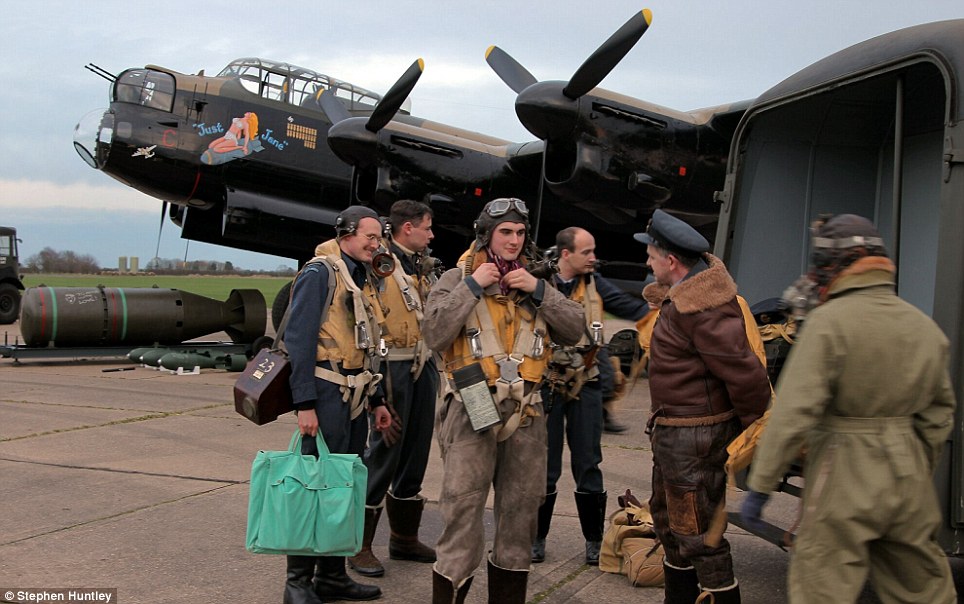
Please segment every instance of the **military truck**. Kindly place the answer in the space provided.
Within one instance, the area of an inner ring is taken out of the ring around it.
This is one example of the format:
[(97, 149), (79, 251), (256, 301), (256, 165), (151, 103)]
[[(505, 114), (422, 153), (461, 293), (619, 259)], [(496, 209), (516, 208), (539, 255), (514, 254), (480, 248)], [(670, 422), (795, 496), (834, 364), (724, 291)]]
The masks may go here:
[(21, 297), (21, 293), (24, 289), (21, 276), (17, 246), (18, 240), (15, 228), (0, 226), (0, 324), (12, 324), (18, 319)]
[[(740, 122), (731, 146), (724, 190), (717, 194), (722, 206), (714, 253), (725, 261), (743, 295), (750, 303), (778, 296), (807, 269), (810, 247), (809, 224), (821, 214), (855, 213), (874, 220), (897, 267), (897, 294), (932, 317), (950, 340), (952, 378), (959, 405), (964, 401), (964, 122), (964, 19), (926, 24), (886, 34), (838, 52), (792, 76), (757, 98)], [(948, 555), (961, 556), (964, 525), (964, 421), (959, 407), (954, 428), (934, 475), (945, 521), (938, 538)], [(783, 531), (758, 531), (760, 535), (776, 542)], [(787, 483), (787, 492), (797, 491), (798, 478)]]

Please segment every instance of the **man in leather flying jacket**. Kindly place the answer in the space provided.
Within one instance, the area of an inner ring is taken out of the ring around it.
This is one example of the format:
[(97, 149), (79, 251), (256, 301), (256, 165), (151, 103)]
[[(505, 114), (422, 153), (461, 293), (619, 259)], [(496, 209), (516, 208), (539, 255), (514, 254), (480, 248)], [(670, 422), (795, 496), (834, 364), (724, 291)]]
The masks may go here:
[(650, 350), (649, 377), (652, 411), (649, 423), (654, 461), (650, 507), (657, 533), (665, 549), (665, 601), (669, 604), (691, 604), (704, 592), (709, 592), (716, 604), (740, 603), (740, 590), (734, 575), (729, 543), (722, 537), (727, 522), (725, 505), (727, 444), (767, 409), (771, 394), (766, 370), (750, 347), (735, 284), (721, 261), (709, 253), (709, 244), (693, 227), (663, 211), (657, 209), (646, 232), (634, 235), (635, 239), (647, 245), (648, 261), (656, 280), (648, 288), (669, 287), (653, 329)]

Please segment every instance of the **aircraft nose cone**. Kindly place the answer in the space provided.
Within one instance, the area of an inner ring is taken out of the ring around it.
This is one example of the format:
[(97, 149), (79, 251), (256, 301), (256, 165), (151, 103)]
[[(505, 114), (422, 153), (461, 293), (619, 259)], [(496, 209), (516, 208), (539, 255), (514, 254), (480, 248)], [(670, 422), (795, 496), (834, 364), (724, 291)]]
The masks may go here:
[(338, 157), (352, 166), (363, 167), (374, 163), (377, 150), (377, 134), (366, 129), (367, 118), (356, 117), (344, 120), (332, 125), (328, 132), (327, 138), (329, 146)]
[(100, 169), (105, 165), (109, 151), (114, 129), (113, 124), (113, 114), (107, 109), (95, 109), (81, 118), (74, 130), (74, 147), (79, 156), (89, 165), (95, 169)]
[(533, 84), (522, 91), (517, 97), (515, 105), (517, 115), (524, 126), (534, 135), (543, 140), (556, 139), (570, 134), (576, 126), (580, 100), (572, 100), (563, 95), (562, 91), (567, 83), (558, 81), (545, 81)]

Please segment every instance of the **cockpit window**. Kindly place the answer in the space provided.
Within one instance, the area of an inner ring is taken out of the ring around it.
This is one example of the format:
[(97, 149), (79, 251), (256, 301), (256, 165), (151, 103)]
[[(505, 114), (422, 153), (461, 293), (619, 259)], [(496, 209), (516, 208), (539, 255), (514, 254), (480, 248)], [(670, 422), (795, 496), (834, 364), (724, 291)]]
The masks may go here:
[(310, 70), (285, 63), (276, 62), (264, 59), (247, 58), (236, 60), (223, 69), (218, 76), (225, 77), (236, 77), (246, 90), (263, 98), (280, 101), (305, 107), (317, 107), (317, 96), (323, 90), (330, 90), (345, 103), (349, 110), (371, 110), (381, 98), (379, 95), (353, 85)]
[(117, 79), (114, 86), (114, 100), (120, 102), (131, 103), (169, 112), (172, 110), (175, 90), (175, 83), (173, 75), (148, 69), (133, 69), (123, 72)]

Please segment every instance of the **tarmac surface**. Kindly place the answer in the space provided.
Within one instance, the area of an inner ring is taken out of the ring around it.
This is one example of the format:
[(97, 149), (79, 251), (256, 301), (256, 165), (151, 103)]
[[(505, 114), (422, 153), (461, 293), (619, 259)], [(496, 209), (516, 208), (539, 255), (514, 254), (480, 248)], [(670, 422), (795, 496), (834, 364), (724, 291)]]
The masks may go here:
[[(285, 557), (249, 554), (244, 547), (251, 461), (259, 449), (285, 449), (297, 422), (289, 415), (260, 428), (234, 412), (231, 389), (238, 374), (220, 370), (202, 370), (199, 375), (175, 375), (117, 358), (105, 360), (60, 359), (49, 361), (0, 359), (0, 601), (21, 602), (18, 591), (63, 588), (98, 588), (115, 590), (112, 601), (124, 604), (195, 603), (280, 603), (285, 571)], [(623, 575), (604, 573), (583, 564), (584, 548), (575, 507), (571, 474), (563, 473), (545, 562), (531, 566), (527, 601), (545, 603), (662, 603), (662, 588), (633, 588)], [(630, 488), (642, 501), (649, 497), (651, 454), (643, 426), (649, 405), (648, 385), (641, 379), (624, 400), (617, 419), (631, 428), (622, 434), (603, 434), (603, 465), (611, 512), (616, 506), (615, 497)], [(745, 603), (785, 603), (788, 553), (730, 524), (727, 531)], [(384, 603), (421, 603), (431, 601), (431, 565), (388, 559), (388, 522), (381, 521), (373, 548), (386, 567), (385, 577), (361, 580), (381, 586)], [(421, 540), (433, 545), (442, 528), (437, 504), (443, 466), (434, 447), (422, 493), (428, 499), (421, 531)], [(767, 518), (782, 526), (791, 526), (799, 511), (799, 500), (781, 495), (766, 508)], [(485, 562), (476, 573), (467, 603), (487, 602)], [(727, 507), (737, 510), (742, 493), (734, 489)], [(487, 538), (492, 539), (491, 497), (486, 516)], [(17, 335), (17, 325), (0, 327), (0, 342), (4, 334)], [(879, 601), (865, 593), (860, 602)], [(118, 367), (135, 367), (127, 371), (105, 372)], [(961, 566), (954, 560), (955, 575), (961, 576)]]

